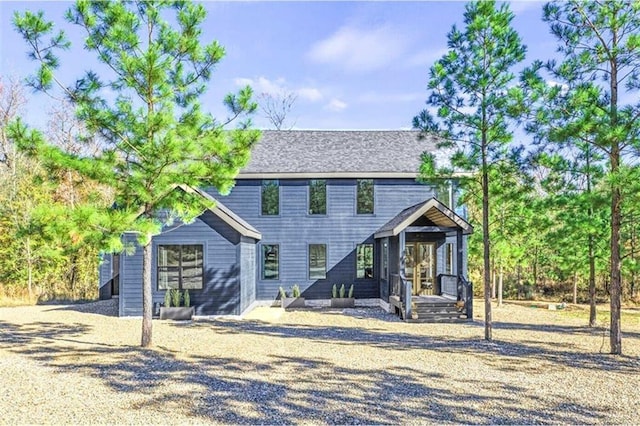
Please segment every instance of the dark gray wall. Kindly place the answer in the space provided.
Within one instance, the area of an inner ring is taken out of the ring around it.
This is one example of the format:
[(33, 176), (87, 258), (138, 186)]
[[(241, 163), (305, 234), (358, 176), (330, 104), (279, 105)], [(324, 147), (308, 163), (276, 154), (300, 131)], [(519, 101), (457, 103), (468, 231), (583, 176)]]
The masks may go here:
[[(165, 290), (157, 290), (157, 256), (158, 244), (202, 244), (204, 251), (204, 282), (202, 290), (190, 290), (191, 302), (196, 308), (196, 315), (218, 315), (239, 314), (241, 309), (240, 280), (241, 271), (238, 256), (240, 249), (240, 237), (238, 233), (210, 212), (206, 212), (192, 223), (187, 225), (178, 223), (164, 229), (160, 235), (154, 237), (152, 243), (153, 255), (152, 266), (153, 302), (163, 303)], [(142, 249), (134, 243), (135, 252), (121, 257), (121, 316), (142, 316)], [(125, 242), (135, 242), (135, 235), (125, 234)]]
[[(360, 298), (380, 298), (378, 278), (379, 268), (375, 268), (375, 278), (367, 280), (355, 278), (356, 272), (355, 252), (356, 244), (373, 241), (375, 231), (405, 208), (426, 200), (434, 195), (432, 187), (418, 183), (411, 179), (375, 179), (375, 213), (371, 215), (356, 215), (356, 179), (327, 179), (327, 214), (322, 216), (308, 215), (308, 180), (280, 180), (280, 214), (276, 216), (261, 216), (261, 180), (239, 180), (229, 196), (221, 196), (214, 190), (208, 191), (237, 214), (260, 231), (263, 237), (260, 243), (280, 245), (280, 280), (261, 280), (260, 265), (260, 246), (256, 252), (256, 275), (257, 281), (256, 300), (272, 300), (277, 297), (279, 286), (289, 288), (295, 284), (299, 284), (306, 298), (330, 298), (332, 284), (355, 284), (355, 297)], [(328, 265), (327, 280), (309, 280), (308, 275), (308, 244), (327, 244)], [(377, 260), (380, 254), (376, 252), (375, 256)]]

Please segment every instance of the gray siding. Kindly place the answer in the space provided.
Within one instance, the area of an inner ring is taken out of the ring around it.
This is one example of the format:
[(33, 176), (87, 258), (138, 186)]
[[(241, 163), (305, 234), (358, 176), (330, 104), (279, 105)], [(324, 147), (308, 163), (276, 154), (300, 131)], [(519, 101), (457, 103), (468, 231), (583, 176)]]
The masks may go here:
[[(261, 244), (280, 244), (280, 280), (261, 280), (259, 247), (257, 251), (256, 272), (257, 283), (256, 300), (271, 300), (276, 299), (280, 285), (286, 288), (299, 284), (306, 298), (330, 298), (332, 284), (355, 284), (355, 297), (360, 298), (380, 298), (378, 278), (379, 268), (375, 268), (373, 280), (356, 279), (355, 244), (373, 241), (372, 236), (375, 231), (406, 207), (422, 202), (435, 194), (430, 186), (420, 184), (411, 179), (375, 179), (375, 211), (373, 215), (356, 215), (356, 179), (327, 179), (327, 215), (308, 215), (308, 179), (280, 180), (280, 214), (276, 216), (262, 216), (260, 212), (261, 180), (239, 180), (229, 196), (221, 196), (214, 190), (208, 191), (215, 197), (260, 231), (263, 237)], [(308, 244), (327, 244), (327, 278), (323, 280), (309, 280), (308, 275)], [(374, 257), (379, 258), (377, 250)]]
[[(153, 303), (163, 303), (165, 290), (157, 290), (157, 259), (158, 245), (167, 244), (202, 244), (204, 251), (204, 277), (203, 290), (190, 290), (191, 302), (196, 308), (196, 315), (240, 314), (240, 265), (237, 260), (240, 249), (240, 237), (237, 232), (210, 212), (206, 212), (194, 222), (188, 225), (178, 224), (164, 229), (161, 234), (153, 238), (152, 247), (153, 252), (152, 269)], [(121, 257), (121, 305), (120, 316), (138, 316), (142, 314), (142, 248), (135, 244), (135, 252)], [(135, 235), (125, 234), (125, 242), (135, 241)]]
[(241, 268), (241, 279), (240, 288), (241, 296), (239, 309), (240, 313), (244, 312), (256, 299), (256, 242), (252, 239), (243, 237), (239, 246), (239, 256)]
[(99, 268), (99, 298), (102, 300), (111, 298), (112, 294), (112, 290), (110, 285), (107, 285), (110, 281), (112, 277), (112, 265), (113, 255), (109, 253), (102, 253)]

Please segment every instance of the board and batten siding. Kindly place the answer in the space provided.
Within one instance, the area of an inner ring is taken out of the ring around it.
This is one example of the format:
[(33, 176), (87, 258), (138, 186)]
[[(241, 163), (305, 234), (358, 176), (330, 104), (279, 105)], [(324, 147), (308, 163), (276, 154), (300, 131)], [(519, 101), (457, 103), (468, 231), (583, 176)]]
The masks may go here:
[[(356, 215), (356, 179), (327, 179), (327, 215), (308, 215), (308, 179), (280, 179), (280, 210), (278, 216), (261, 216), (261, 180), (238, 180), (230, 195), (222, 196), (213, 189), (207, 191), (262, 233), (262, 238), (256, 251), (256, 300), (272, 300), (277, 298), (279, 286), (289, 289), (294, 283), (299, 285), (305, 297), (325, 299), (330, 297), (333, 284), (345, 284), (347, 288), (354, 283), (355, 298), (380, 298), (378, 279), (378, 249), (375, 254), (374, 279), (356, 279), (355, 249), (357, 244), (373, 242), (373, 233), (404, 209), (433, 197), (435, 192), (431, 186), (421, 184), (412, 179), (374, 179), (374, 214)], [(308, 244), (327, 244), (327, 278), (322, 280), (310, 280), (308, 276)], [(280, 267), (278, 280), (261, 280), (261, 244), (280, 244)]]
[[(240, 234), (212, 213), (207, 211), (192, 223), (188, 224), (179, 223), (164, 228), (161, 234), (153, 237), (152, 246), (152, 273), (153, 303), (160, 303), (164, 301), (165, 290), (157, 290), (157, 262), (158, 246), (166, 244), (203, 244), (204, 269), (203, 290), (190, 290), (191, 303), (196, 309), (196, 315), (238, 315), (241, 311), (241, 303), (240, 282), (250, 280), (254, 269), (253, 263), (244, 280), (241, 277), (241, 264), (238, 260), (242, 251), (250, 255), (251, 250), (255, 251), (255, 241), (248, 239), (242, 244)], [(125, 243), (134, 244), (135, 252), (121, 257), (121, 278), (120, 316), (142, 316), (142, 250), (135, 241), (137, 237), (133, 234), (124, 234)], [(252, 298), (250, 291), (246, 297)]]

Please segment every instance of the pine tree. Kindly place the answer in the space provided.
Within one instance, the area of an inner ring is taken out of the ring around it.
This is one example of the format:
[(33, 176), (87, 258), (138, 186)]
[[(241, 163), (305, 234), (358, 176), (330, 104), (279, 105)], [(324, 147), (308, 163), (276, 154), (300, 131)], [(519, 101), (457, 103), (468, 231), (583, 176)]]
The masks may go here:
[[(23, 150), (42, 159), (48, 167), (70, 169), (113, 189), (116, 209), (84, 212), (92, 221), (84, 225), (107, 232), (111, 248), (122, 248), (118, 234), (125, 230), (138, 232), (143, 254), (143, 315), (141, 344), (145, 347), (152, 344), (151, 238), (162, 228), (159, 210), (166, 210), (185, 221), (193, 219), (208, 205), (197, 194), (175, 189), (180, 185), (195, 187), (215, 186), (223, 193), (230, 191), (239, 170), (248, 161), (251, 148), (261, 134), (250, 128), (250, 120), (241, 121), (234, 130), (224, 128), (233, 120), (255, 111), (258, 105), (251, 101), (252, 91), (247, 86), (236, 94), (228, 94), (224, 100), (231, 115), (226, 121), (218, 121), (202, 109), (199, 99), (205, 92), (214, 67), (223, 58), (224, 50), (216, 41), (204, 45), (201, 38), (206, 12), (203, 5), (186, 2), (94, 2), (79, 0), (65, 14), (66, 22), (80, 28), (86, 35), (83, 49), (77, 55), (93, 54), (103, 66), (99, 72), (89, 70), (71, 85), (65, 85), (55, 73), (59, 66), (58, 51), (71, 49), (71, 45), (63, 31), (54, 31), (54, 24), (46, 20), (42, 12), (15, 13), (13, 23), (30, 47), (30, 54), (39, 64), (38, 70), (29, 81), (33, 89), (50, 92), (57, 86), (76, 109), (76, 115), (90, 134), (99, 135), (103, 144), (103, 151), (90, 156), (67, 151), (46, 141), (42, 134), (17, 121), (12, 127), (12, 136)], [(115, 99), (104, 96), (107, 90), (115, 94)]]
[[(465, 28), (461, 30), (454, 26), (448, 36), (449, 51), (431, 67), (428, 87), (430, 94), (427, 102), (428, 108), (414, 118), (414, 127), (426, 132), (434, 132), (443, 136), (442, 146), (454, 146), (459, 149), (453, 159), (453, 165), (479, 171), (481, 177), (482, 205), (483, 258), (484, 269), (483, 276), (485, 298), (485, 339), (492, 340), (492, 328), (490, 266), (490, 206), (489, 179), (491, 166), (506, 155), (506, 148), (512, 138), (508, 124), (509, 88), (515, 77), (511, 70), (517, 64), (524, 60), (526, 49), (517, 33), (510, 25), (514, 16), (506, 3), (497, 7), (495, 0), (467, 3), (464, 15)], [(425, 179), (434, 176), (433, 158), (425, 154), (422, 174)], [(437, 119), (431, 112), (437, 108)]]

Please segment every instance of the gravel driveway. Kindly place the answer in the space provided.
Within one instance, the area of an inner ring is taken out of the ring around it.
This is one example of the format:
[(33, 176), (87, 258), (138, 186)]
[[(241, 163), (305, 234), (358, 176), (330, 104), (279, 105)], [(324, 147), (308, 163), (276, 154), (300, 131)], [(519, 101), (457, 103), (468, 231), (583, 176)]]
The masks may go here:
[(607, 356), (608, 335), (604, 329), (591, 330), (583, 326), (585, 321), (568, 313), (511, 305), (494, 310), (494, 342), (484, 342), (480, 300), (475, 321), (462, 324), (407, 324), (377, 309), (363, 309), (284, 312), (277, 308), (257, 308), (245, 319), (188, 322), (154, 321), (154, 349), (139, 349), (140, 321), (116, 318), (112, 301), (82, 305), (0, 308), (0, 424), (50, 423), (75, 424), (99, 423), (120, 424), (421, 424), (429, 423), (520, 424), (638, 424), (640, 405), (640, 313), (631, 313), (623, 317), (624, 357)]

